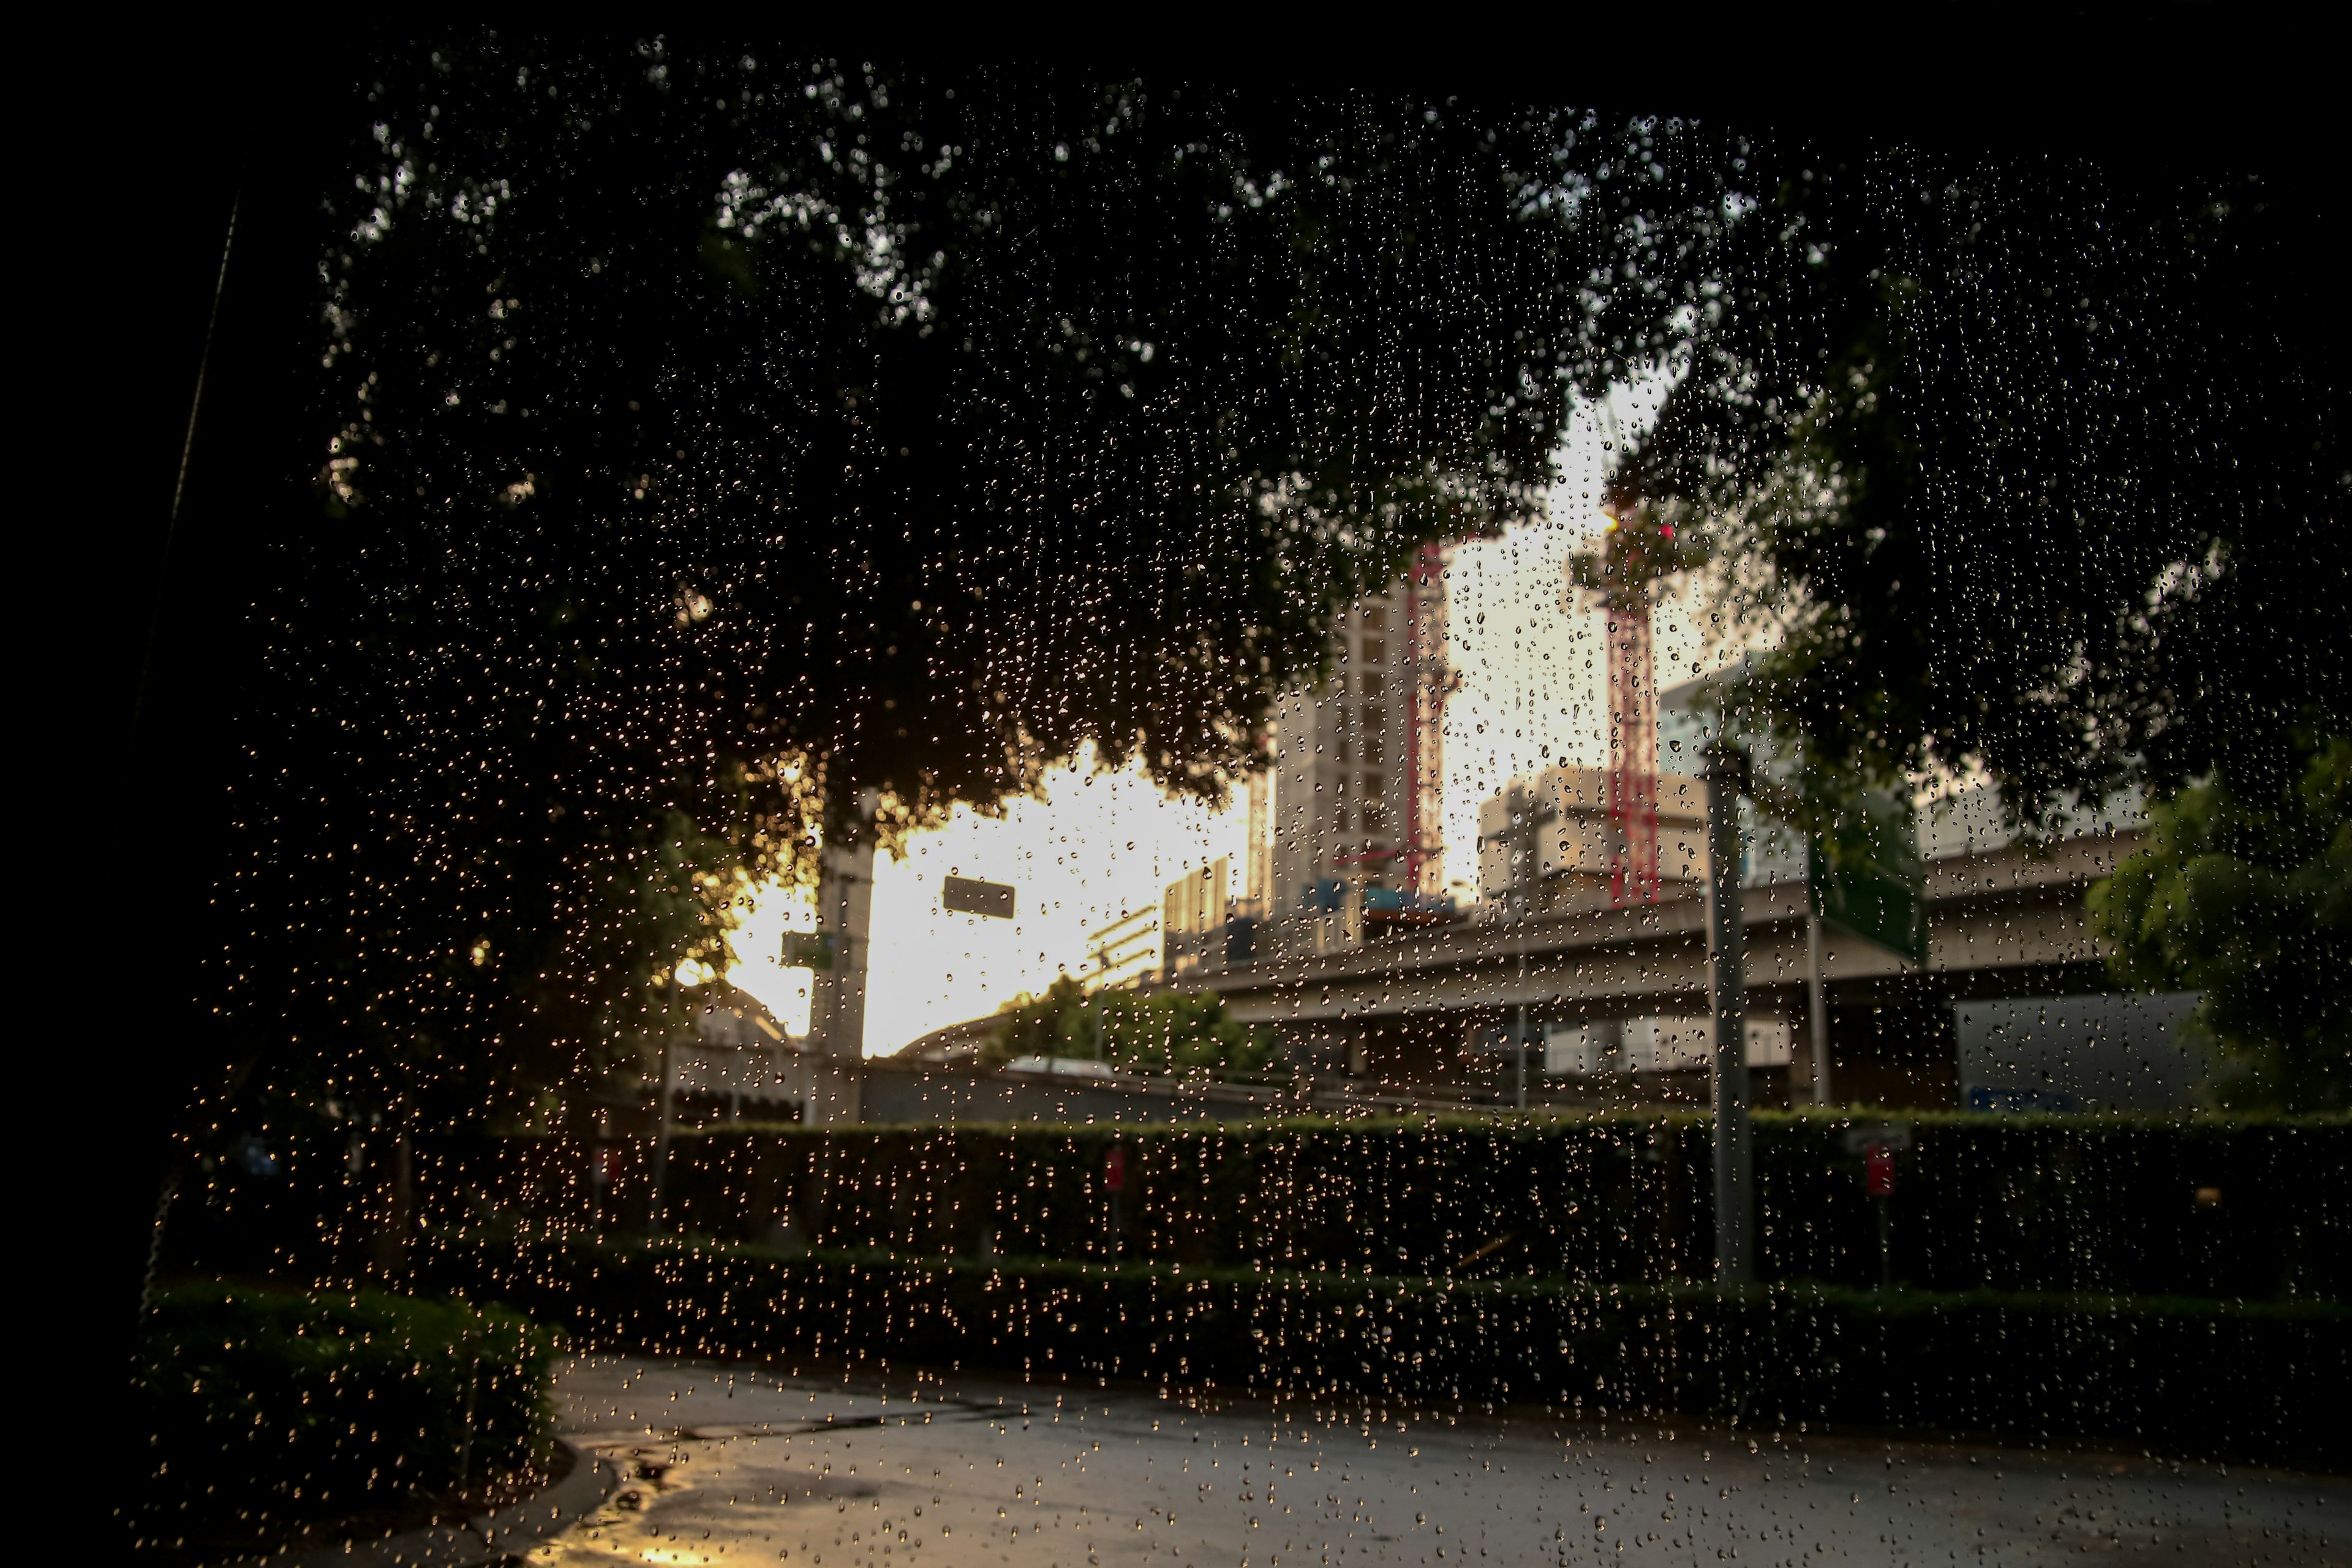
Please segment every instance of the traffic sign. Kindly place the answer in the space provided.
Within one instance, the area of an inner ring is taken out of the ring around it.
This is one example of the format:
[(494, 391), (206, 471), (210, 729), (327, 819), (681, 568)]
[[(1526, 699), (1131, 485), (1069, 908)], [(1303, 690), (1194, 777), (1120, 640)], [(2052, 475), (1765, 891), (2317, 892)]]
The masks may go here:
[(1874, 792), (1864, 795), (1850, 819), (1853, 825), (1828, 838), (1815, 837), (1809, 844), (1808, 882), (1812, 912), (1823, 921), (1926, 967), (1927, 936), (1924, 911), (1924, 868), (1906, 811), (1891, 797)]
[(834, 966), (834, 934), (827, 932), (787, 931), (783, 938), (782, 962), (784, 968), (797, 967), (830, 971)]
[(946, 910), (1009, 920), (1014, 917), (1015, 889), (1013, 885), (949, 875), (942, 882), (942, 904)]

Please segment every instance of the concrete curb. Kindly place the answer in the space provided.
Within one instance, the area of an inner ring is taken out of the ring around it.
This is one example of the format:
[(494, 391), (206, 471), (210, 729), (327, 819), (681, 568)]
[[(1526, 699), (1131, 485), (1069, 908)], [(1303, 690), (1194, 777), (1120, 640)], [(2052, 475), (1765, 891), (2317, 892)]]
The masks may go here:
[(261, 1568), (477, 1568), (522, 1554), (540, 1541), (558, 1532), (598, 1507), (618, 1484), (618, 1470), (588, 1450), (559, 1437), (558, 1444), (573, 1457), (572, 1468), (562, 1479), (532, 1497), (490, 1513), (476, 1516), (464, 1526), (436, 1525), (373, 1541), (355, 1541), (246, 1561)]

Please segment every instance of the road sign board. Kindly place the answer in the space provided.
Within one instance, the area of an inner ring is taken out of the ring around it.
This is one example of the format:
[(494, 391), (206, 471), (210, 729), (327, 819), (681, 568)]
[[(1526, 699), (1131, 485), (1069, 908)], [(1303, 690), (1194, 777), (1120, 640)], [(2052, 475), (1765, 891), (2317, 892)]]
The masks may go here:
[(1127, 1162), (1124, 1146), (1114, 1144), (1107, 1151), (1104, 1181), (1105, 1190), (1115, 1194), (1122, 1192), (1125, 1184)]
[(949, 875), (942, 881), (942, 905), (947, 911), (968, 913), (993, 918), (1011, 919), (1014, 917), (1015, 888), (1011, 885)]
[(1808, 883), (1812, 910), (1823, 921), (1926, 967), (1927, 938), (1924, 908), (1924, 869), (1906, 813), (1887, 796), (1865, 796), (1851, 829), (1839, 831), (1833, 843), (1816, 838), (1809, 846)]
[(1913, 1147), (1913, 1130), (1909, 1124), (1860, 1126), (1848, 1130), (1843, 1136), (1844, 1149), (1850, 1154), (1865, 1154), (1873, 1148), (1901, 1150)]
[(834, 948), (832, 932), (787, 931), (783, 938), (782, 962), (784, 967), (803, 967), (814, 970), (831, 970), (834, 966)]

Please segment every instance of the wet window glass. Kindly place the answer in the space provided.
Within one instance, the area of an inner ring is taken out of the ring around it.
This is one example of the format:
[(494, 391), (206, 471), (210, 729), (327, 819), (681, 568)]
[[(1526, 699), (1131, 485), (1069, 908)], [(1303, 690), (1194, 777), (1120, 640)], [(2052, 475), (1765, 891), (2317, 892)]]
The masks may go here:
[(2352, 1519), (2342, 1420), (2352, 1127), (2352, 575), (2329, 189), (2279, 146), (1971, 121), (1883, 126), (1493, 93), (826, 60), (658, 38), (565, 48), (485, 35), (336, 55), (295, 121), (187, 181), (156, 238), (154, 458), (123, 458), (141, 600), (119, 819), (152, 821), (164, 773), (180, 828), (118, 1016), (153, 1037), (135, 1087), (134, 1463), (115, 1516), (156, 1563), (876, 1563), (2341, 1561)]

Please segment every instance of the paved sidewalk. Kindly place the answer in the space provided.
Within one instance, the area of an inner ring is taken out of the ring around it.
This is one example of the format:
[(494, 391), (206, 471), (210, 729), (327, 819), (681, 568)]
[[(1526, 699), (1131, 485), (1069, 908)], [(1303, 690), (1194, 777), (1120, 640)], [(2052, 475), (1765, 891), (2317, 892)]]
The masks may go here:
[(1088, 1394), (978, 1378), (803, 1379), (687, 1363), (591, 1358), (568, 1364), (556, 1384), (562, 1429), (623, 1467), (625, 1480), (603, 1509), (527, 1560), (551, 1564), (945, 1564), (1047, 1568), (1175, 1563), (1258, 1565), (1455, 1563), (2023, 1563), (2340, 1564), (2352, 1568), (2352, 1482), (2269, 1472), (1949, 1446), (1742, 1435), (1543, 1418), (1419, 1415), (1229, 1400), (1201, 1410), (1136, 1390)]
[(430, 1525), (376, 1539), (361, 1539), (323, 1546), (291, 1546), (246, 1561), (249, 1568), (476, 1568), (509, 1562), (544, 1540), (559, 1535), (604, 1501), (618, 1476), (611, 1461), (570, 1443), (572, 1463), (562, 1478), (531, 1496), (457, 1524)]

